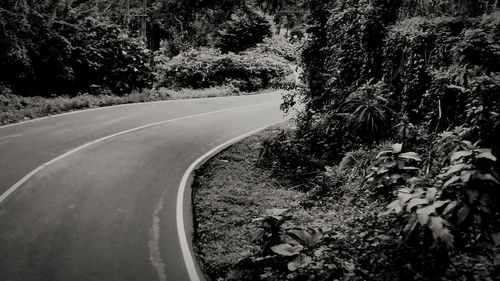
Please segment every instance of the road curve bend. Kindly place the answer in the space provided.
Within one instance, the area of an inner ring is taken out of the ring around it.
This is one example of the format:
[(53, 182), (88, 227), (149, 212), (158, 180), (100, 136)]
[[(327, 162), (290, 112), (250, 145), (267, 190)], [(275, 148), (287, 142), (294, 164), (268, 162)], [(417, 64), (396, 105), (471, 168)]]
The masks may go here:
[[(280, 92), (259, 95), (146, 103), (110, 107), (64, 114), (0, 128), (0, 281), (41, 281), (76, 280), (101, 281), (195, 280), (199, 277), (189, 267), (189, 259), (186, 255), (186, 242), (190, 243), (191, 226), (189, 192), (179, 191), (179, 186), (186, 186), (190, 171), (206, 157), (246, 133), (285, 120), (279, 109)], [(179, 230), (179, 224), (186, 229)]]

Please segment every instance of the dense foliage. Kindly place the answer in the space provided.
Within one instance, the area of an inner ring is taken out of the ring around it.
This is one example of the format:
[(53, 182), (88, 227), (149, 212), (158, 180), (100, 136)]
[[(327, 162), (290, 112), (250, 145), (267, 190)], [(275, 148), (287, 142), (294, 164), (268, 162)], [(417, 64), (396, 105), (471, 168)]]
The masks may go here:
[[(355, 173), (365, 179), (358, 190), (383, 209), (376, 228), (402, 244), (406, 253), (386, 248), (380, 258), (390, 263), (411, 267), (413, 274), (399, 276), (400, 280), (451, 280), (462, 279), (491, 280), (499, 277), (498, 263), (492, 256), (498, 255), (500, 210), (498, 206), (500, 185), (498, 157), (500, 153), (500, 72), (499, 66), (500, 18), (498, 1), (326, 1), (316, 0), (310, 7), (308, 41), (302, 54), (306, 88), (287, 97), (283, 105), (285, 111), (299, 102), (305, 105), (298, 116), (296, 131), (281, 134), (264, 144), (265, 163), (272, 166), (273, 171), (310, 177), (298, 177), (299, 185), (320, 186), (345, 192), (350, 183), (338, 185), (320, 175), (331, 170), (330, 166), (369, 167), (367, 174)], [(358, 162), (352, 151), (369, 151), (380, 150), (377, 156)], [(370, 263), (378, 264), (379, 248), (361, 245), (373, 258)], [(331, 191), (324, 194), (323, 199), (336, 201)], [(478, 273), (479, 260), (486, 269)], [(400, 256), (399, 262), (392, 260), (389, 255)], [(351, 203), (353, 210), (363, 203)], [(378, 277), (389, 278), (390, 274), (386, 272)], [(325, 177), (339, 177), (338, 172)], [(380, 239), (380, 233), (369, 239)], [(389, 150), (386, 143), (394, 143)], [(409, 258), (411, 252), (417, 259)], [(385, 270), (395, 270), (386, 265)]]
[(115, 25), (92, 18), (78, 18), (69, 7), (54, 6), (51, 13), (45, 10), (51, 7), (31, 5), (22, 5), (12, 4), (3, 6), (0, 12), (0, 21), (1, 25), (0, 34), (0, 82), (4, 91), (25, 95), (37, 95), (44, 96), (64, 94), (72, 95), (81, 92), (92, 92), (98, 87), (105, 91), (120, 95), (148, 86), (151, 82), (152, 69), (149, 64), (148, 52), (141, 43), (130, 38)]
[[(308, 89), (298, 96), (306, 105), (298, 125), (304, 127), (303, 133), (320, 138), (313, 145), (319, 142), (349, 148), (350, 140), (327, 139), (332, 133), (324, 135), (322, 122), (341, 133), (345, 123), (350, 124), (355, 134), (351, 140), (371, 144), (385, 135), (398, 136), (397, 130), (390, 132), (392, 128), (405, 122), (429, 132), (439, 132), (466, 123), (485, 144), (492, 147), (494, 138), (498, 133), (498, 117), (488, 118), (484, 115), (498, 112), (498, 97), (494, 94), (498, 89), (498, 12), (475, 17), (470, 16), (410, 17), (400, 16), (407, 13), (407, 2), (392, 14), (400, 14), (396, 22), (391, 20), (391, 16), (383, 13), (388, 4), (370, 3), (366, 1), (341, 1), (333, 4), (317, 2), (318, 8), (311, 11), (310, 38), (303, 53), (305, 76)], [(327, 6), (333, 6), (330, 15), (324, 15)], [(293, 105), (293, 100), (289, 99), (285, 107)], [(463, 10), (450, 10), (453, 15)], [(324, 154), (321, 149), (318, 154)], [(480, 127), (478, 121), (482, 119)]]
[(215, 46), (220, 49), (223, 53), (232, 52), (236, 53), (250, 48), (262, 42), (264, 38), (271, 35), (270, 26), (265, 18), (254, 13), (249, 13), (245, 14), (238, 14), (234, 15), (232, 20), (223, 24), (216, 34), (214, 39), (215, 41)]
[(207, 48), (203, 48), (182, 53), (172, 59), (159, 64), (160, 74), (160, 80), (159, 84), (162, 86), (200, 88), (224, 85), (231, 85), (240, 90), (245, 91), (253, 91), (273, 86), (278, 86), (284, 82), (285, 76), (291, 72), (289, 64), (284, 58), (271, 54), (262, 53), (257, 49), (250, 50), (239, 54), (230, 53), (224, 54), (217, 50)]

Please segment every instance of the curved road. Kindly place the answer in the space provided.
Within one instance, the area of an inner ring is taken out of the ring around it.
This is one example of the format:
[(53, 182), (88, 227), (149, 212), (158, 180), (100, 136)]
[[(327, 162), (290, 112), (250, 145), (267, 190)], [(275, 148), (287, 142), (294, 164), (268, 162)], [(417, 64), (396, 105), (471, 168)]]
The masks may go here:
[[(188, 271), (181, 248), (176, 221), (176, 204), (179, 185), (187, 168), (199, 157), (218, 145), (245, 133), (283, 120), (283, 114), (279, 111), (280, 93), (273, 93), (249, 96), (159, 102), (127, 105), (70, 113), (0, 128), (0, 280), (47, 281), (69, 280), (110, 281), (189, 280)], [(190, 234), (191, 219), (183, 218)], [(179, 197), (189, 203), (189, 191)], [(186, 214), (190, 215), (189, 204), (185, 204)]]

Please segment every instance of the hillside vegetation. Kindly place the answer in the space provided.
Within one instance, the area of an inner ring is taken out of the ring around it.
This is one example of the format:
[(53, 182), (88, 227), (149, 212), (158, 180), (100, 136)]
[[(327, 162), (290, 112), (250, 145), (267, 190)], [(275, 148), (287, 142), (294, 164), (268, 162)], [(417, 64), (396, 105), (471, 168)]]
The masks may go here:
[[(270, 204), (267, 210), (253, 210), (263, 215), (250, 218), (259, 230), (248, 247), (252, 252), (240, 255), (240, 260), (215, 276), (227, 280), (498, 280), (500, 276), (500, 183), (498, 158), (500, 153), (500, 16), (498, 1), (466, 1), (317, 0), (309, 2), (308, 38), (302, 53), (305, 87), (288, 95), (281, 106), (288, 112), (298, 103), (301, 109), (291, 129), (280, 130), (262, 142), (259, 165), (271, 171), (279, 190), (284, 186), (305, 196), (287, 202), (279, 201), (281, 205)], [(204, 226), (204, 232), (210, 232), (210, 225)]]

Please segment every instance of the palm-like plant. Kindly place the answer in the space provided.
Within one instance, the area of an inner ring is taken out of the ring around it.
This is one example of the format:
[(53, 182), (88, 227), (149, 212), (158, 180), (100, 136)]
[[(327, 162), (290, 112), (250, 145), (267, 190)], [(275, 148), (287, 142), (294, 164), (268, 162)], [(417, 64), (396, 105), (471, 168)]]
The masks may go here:
[(383, 83), (378, 83), (374, 85), (365, 85), (361, 87), (348, 97), (342, 108), (344, 112), (348, 113), (350, 117), (351, 123), (357, 134), (360, 138), (366, 141), (371, 142), (378, 140), (386, 133), (390, 122), (392, 111), (390, 108), (391, 103), (387, 97), (389, 94)]

